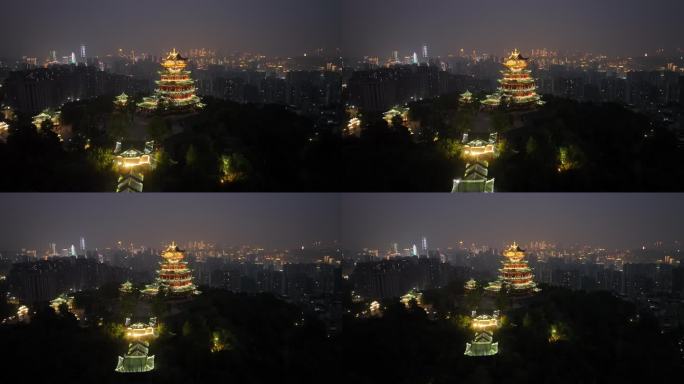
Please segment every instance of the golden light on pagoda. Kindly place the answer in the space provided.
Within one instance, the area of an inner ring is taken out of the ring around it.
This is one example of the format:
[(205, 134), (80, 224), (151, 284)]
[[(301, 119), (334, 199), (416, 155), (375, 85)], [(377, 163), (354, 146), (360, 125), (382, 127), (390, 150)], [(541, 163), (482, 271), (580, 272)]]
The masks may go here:
[(503, 256), (507, 258), (510, 262), (520, 262), (525, 256), (525, 254), (523, 250), (519, 248), (519, 246), (514, 242), (505, 252), (504, 250)]
[(188, 59), (184, 57), (174, 48), (161, 63), (163, 70), (159, 72), (161, 79), (156, 81), (157, 87), (153, 96), (143, 98), (143, 101), (137, 105), (143, 110), (150, 112), (160, 109), (169, 112), (188, 111), (203, 108), (204, 105), (196, 94), (196, 89), (195, 84), (191, 77), (191, 72), (186, 69), (188, 63)]
[(136, 323), (127, 327), (126, 333), (125, 335), (127, 339), (140, 339), (151, 338), (156, 337), (155, 327), (151, 324)]
[(172, 242), (172, 244), (163, 252), (161, 256), (167, 261), (173, 263), (177, 263), (183, 260), (184, 256), (183, 252), (179, 249), (175, 243), (176, 242)]
[(489, 155), (493, 155), (495, 152), (495, 148), (494, 144), (486, 142), (479, 140), (468, 143), (464, 146), (463, 153), (466, 157), (476, 157)]
[(162, 66), (167, 70), (172, 73), (176, 73), (180, 72), (186, 68), (187, 64), (187, 60), (182, 57), (178, 51), (174, 48), (167, 56), (165, 60), (162, 62)]
[(188, 267), (188, 262), (184, 260), (185, 256), (185, 252), (178, 247), (175, 242), (170, 245), (160, 254), (163, 260), (157, 273), (157, 278), (155, 282), (146, 286), (141, 292), (146, 295), (153, 296), (159, 294), (160, 290), (176, 296), (187, 296), (200, 294), (193, 282), (192, 270)]
[(523, 58), (519, 51), (515, 49), (504, 63), (504, 64), (510, 71), (515, 72), (520, 72), (527, 68), (528, 64), (527, 60)]
[(505, 250), (502, 254), (504, 258), (503, 264), (501, 269), (499, 269), (500, 273), (499, 279), (495, 282), (490, 284), (486, 289), (495, 292), (499, 292), (502, 288), (511, 294), (526, 294), (539, 291), (534, 280), (534, 276), (530, 267), (525, 259), (525, 251), (520, 248), (517, 243), (513, 243), (510, 247)]
[(472, 323), (471, 328), (476, 331), (492, 331), (497, 328), (498, 328), (499, 324), (497, 317), (485, 315), (481, 315), (473, 319)]
[(495, 109), (501, 106), (514, 109), (531, 107), (537, 105), (544, 105), (537, 93), (537, 88), (531, 71), (528, 67), (528, 59), (524, 57), (516, 48), (503, 63), (505, 69), (501, 71), (503, 77), (499, 80), (500, 86), (496, 92), (488, 96), (482, 103), (483, 107), (490, 109)]

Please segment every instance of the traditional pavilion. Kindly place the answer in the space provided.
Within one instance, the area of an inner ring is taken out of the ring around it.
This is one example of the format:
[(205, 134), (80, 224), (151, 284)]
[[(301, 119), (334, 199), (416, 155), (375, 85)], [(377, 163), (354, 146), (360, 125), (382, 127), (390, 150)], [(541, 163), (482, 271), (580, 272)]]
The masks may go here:
[(188, 263), (184, 260), (185, 256), (185, 252), (178, 247), (174, 242), (161, 254), (163, 260), (160, 264), (160, 268), (157, 272), (157, 278), (155, 283), (147, 286), (142, 292), (147, 295), (157, 295), (161, 289), (172, 296), (188, 296), (199, 293), (193, 281), (192, 272), (188, 267)]
[(488, 169), (489, 163), (485, 160), (475, 156), (472, 163), (467, 164), (465, 174), (463, 179), (456, 179), (453, 184), (452, 193), (472, 192), (487, 193), (493, 193), (495, 179), (488, 179)]
[(463, 150), (463, 155), (470, 157), (476, 157), (489, 155), (493, 155), (495, 152), (495, 143), (491, 143), (487, 141), (482, 140), (474, 140), (466, 144)]
[(41, 113), (37, 115), (32, 118), (32, 123), (36, 128), (41, 129), (44, 122), (49, 121), (53, 124), (53, 129), (59, 127), (61, 123), (61, 111), (56, 111), (49, 109), (44, 109)]
[(125, 294), (131, 294), (133, 291), (133, 284), (129, 281), (127, 279), (127, 281), (121, 284), (119, 288), (120, 293)]
[(123, 109), (127, 107), (129, 102), (129, 96), (124, 92), (120, 95), (115, 97), (114, 103), (115, 107), (119, 109)]
[(502, 105), (508, 108), (515, 109), (525, 109), (544, 104), (540, 97), (536, 92), (537, 88), (534, 80), (528, 67), (528, 60), (516, 48), (504, 62), (505, 69), (501, 71), (503, 77), (499, 81), (500, 85), (499, 89), (493, 94), (488, 96), (481, 104), (487, 109), (495, 109)]
[(64, 304), (66, 304), (70, 312), (74, 309), (74, 297), (72, 296), (68, 296), (65, 294), (61, 294), (63, 295), (60, 295), (56, 298), (50, 301), (50, 307), (56, 312), (54, 313), (59, 313), (60, 311), (60, 306)]
[(123, 356), (119, 356), (117, 366), (114, 370), (119, 373), (142, 373), (154, 370), (154, 355), (149, 356), (149, 340), (157, 337), (156, 328), (157, 330), (156, 318), (151, 318), (149, 323), (137, 323), (131, 324), (130, 318), (126, 318), (126, 330), (125, 337), (129, 342), (129, 347), (127, 353)]
[(472, 104), (474, 100), (473, 95), (469, 90), (467, 90), (462, 94), (460, 95), (459, 100), (459, 104), (464, 105), (468, 105)]
[(121, 142), (117, 142), (114, 153), (115, 157), (115, 167), (120, 174), (117, 185), (117, 193), (143, 192), (144, 180), (144, 176), (143, 172), (153, 169), (156, 165), (154, 154), (155, 146), (154, 141), (149, 141), (145, 143), (145, 147), (143, 151), (134, 148), (123, 150)]
[(409, 118), (409, 113), (410, 109), (408, 107), (396, 106), (383, 114), (383, 118), (391, 128), (395, 117), (400, 117), (404, 126), (408, 126)]
[(525, 259), (525, 252), (520, 247), (515, 243), (503, 252), (504, 258), (498, 281), (491, 283), (485, 290), (496, 292), (503, 290), (512, 295), (524, 295), (540, 291), (534, 280), (534, 276), (530, 267)]
[(471, 328), (475, 333), (475, 337), (471, 343), (466, 343), (466, 348), (464, 355), (473, 357), (492, 356), (498, 354), (498, 342), (493, 342), (493, 336), (494, 332), (499, 326), (499, 311), (495, 311), (492, 316), (486, 315), (481, 315), (477, 316), (477, 312), (473, 311)]
[(138, 107), (147, 112), (152, 112), (157, 110), (175, 112), (184, 112), (193, 110), (204, 107), (196, 93), (195, 81), (190, 78), (191, 72), (186, 69), (188, 63), (188, 59), (181, 56), (174, 48), (161, 63), (163, 70), (159, 72), (160, 80), (156, 81), (157, 87), (153, 96), (143, 98), (142, 102), (138, 104)]
[(496, 146), (498, 139), (498, 133), (490, 133), (488, 140), (483, 140), (479, 139), (468, 141), (468, 135), (464, 134), (463, 142), (468, 142), (464, 145), (463, 154), (466, 157), (470, 157), (477, 158), (491, 155), (493, 157), (496, 153)]
[(410, 290), (407, 294), (401, 296), (400, 301), (406, 308), (410, 307), (411, 302), (415, 300), (417, 305), (422, 307), (422, 300), (423, 294), (414, 288)]
[(0, 142), (6, 142), (7, 138), (9, 134), (9, 128), (10, 128), (9, 124), (3, 121), (0, 121)]
[(360, 137), (361, 135), (361, 121), (358, 117), (354, 117), (349, 120), (346, 127), (345, 132), (345, 136), (351, 136)]
[(469, 293), (474, 291), (477, 290), (478, 286), (477, 282), (473, 279), (472, 278), (466, 282), (464, 286), (465, 291)]

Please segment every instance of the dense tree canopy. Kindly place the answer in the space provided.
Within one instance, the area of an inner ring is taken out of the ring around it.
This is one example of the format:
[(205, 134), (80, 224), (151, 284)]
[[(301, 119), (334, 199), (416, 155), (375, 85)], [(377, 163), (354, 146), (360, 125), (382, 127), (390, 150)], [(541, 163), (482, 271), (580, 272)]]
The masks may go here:
[(491, 358), (472, 358), (464, 356), (465, 343), (473, 337), (466, 317), (475, 305), (454, 286), (425, 293), (426, 300), (450, 309), (450, 316), (442, 313), (432, 320), (414, 302), (407, 308), (396, 299), (382, 301), (382, 317), (360, 318), (348, 313), (341, 333), (328, 338), (322, 323), (297, 308), (269, 294), (248, 295), (208, 289), (192, 302), (159, 306), (160, 336), (150, 344), (156, 359), (156, 371), (140, 375), (115, 374), (116, 356), (126, 351), (121, 324), (131, 307), (111, 289), (86, 293), (76, 303), (87, 308), (85, 316), (96, 318), (108, 313), (115, 315), (99, 326), (94, 322), (85, 328), (79, 326), (73, 315), (63, 310), (58, 314), (46, 305), (39, 307), (29, 325), (0, 326), (0, 342), (10, 353), (2, 360), (12, 372), (39, 380), (82, 383), (98, 382), (199, 383), (218, 381), (249, 383), (278, 382), (315, 383), (319, 382), (344, 383), (451, 383), (464, 380), (476, 383), (539, 383), (664, 382), (683, 373), (684, 367), (676, 342), (682, 334), (663, 334), (651, 314), (637, 312), (634, 306), (606, 292), (588, 293), (548, 287), (531, 299), (516, 302), (503, 312), (502, 327), (494, 333), (501, 353)]

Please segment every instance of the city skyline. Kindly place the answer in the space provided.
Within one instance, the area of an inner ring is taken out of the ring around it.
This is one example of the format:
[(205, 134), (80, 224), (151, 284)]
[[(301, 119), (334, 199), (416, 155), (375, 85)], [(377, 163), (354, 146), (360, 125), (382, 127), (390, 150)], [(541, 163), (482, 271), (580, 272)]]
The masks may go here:
[(158, 54), (173, 47), (184, 49), (205, 47), (222, 52), (257, 52), (269, 55), (296, 56), (321, 48), (331, 52), (340, 47), (344, 56), (389, 55), (395, 50), (410, 54), (415, 51), (422, 57), (425, 43), (430, 57), (443, 56), (464, 49), (468, 53), (475, 50), (501, 55), (515, 47), (526, 53), (532, 49), (547, 48), (562, 51), (596, 52), (611, 55), (635, 56), (660, 49), (683, 49), (678, 36), (684, 35), (684, 26), (676, 19), (684, 10), (684, 3), (672, 0), (659, 0), (647, 3), (638, 0), (593, 2), (586, 0), (570, 4), (558, 1), (524, 0), (513, 3), (496, 0), (474, 3), (431, 0), (420, 4), (403, 0), (361, 2), (357, 0), (321, 2), (313, 0), (296, 0), (285, 3), (272, 0), (261, 0), (252, 2), (205, 0), (189, 4), (176, 0), (165, 1), (155, 0), (140, 3), (126, 0), (113, 4), (97, 4), (81, 0), (71, 0), (57, 3), (41, 0), (29, 3), (9, 0), (4, 5), (16, 13), (30, 17), (9, 18), (0, 28), (0, 44), (3, 56), (48, 55), (54, 50), (65, 56), (72, 52), (81, 57), (81, 44), (86, 44), (88, 56), (103, 56), (120, 49)]
[(41, 253), (50, 243), (68, 240), (77, 246), (80, 237), (85, 237), (89, 249), (109, 247), (119, 241), (157, 247), (174, 241), (178, 243), (201, 240), (225, 244), (255, 244), (274, 248), (299, 246), (319, 241), (333, 242), (337, 233), (337, 222), (325, 219), (338, 213), (333, 197), (326, 195), (287, 194), (277, 195), (247, 194), (153, 194), (135, 195), (73, 194), (43, 195), (39, 194), (6, 194), (0, 200), (0, 210), (4, 212), (0, 240), (0, 249), (8, 250), (32, 247)]
[(680, 241), (681, 226), (678, 219), (684, 212), (684, 203), (677, 195), (582, 194), (470, 195), (455, 199), (449, 195), (415, 194), (298, 194), (270, 195), (266, 194), (204, 195), (153, 194), (128, 197), (112, 195), (63, 195), (11, 194), (0, 199), (0, 208), (5, 212), (0, 247), (6, 250), (32, 247), (41, 252), (51, 243), (57, 242), (59, 248), (79, 243), (81, 237), (85, 238), (89, 249), (108, 247), (120, 241), (154, 247), (172, 241), (183, 243), (200, 240), (222, 245), (258, 245), (270, 248), (293, 248), (319, 242), (351, 249), (374, 248), (385, 249), (395, 242), (402, 246), (421, 245), (422, 237), (426, 237), (431, 249), (444, 249), (464, 242), (500, 247), (515, 242), (526, 244), (536, 241), (548, 241), (564, 246), (585, 245), (615, 249), (634, 249), (660, 241), (670, 244)]
[(684, 10), (684, 3), (674, 0), (659, 0), (648, 2), (637, 0), (618, 1), (612, 0), (598, 2), (587, 0), (571, 2), (536, 0), (525, 0), (513, 2), (494, 0), (479, 2), (429, 0), (422, 2), (403, 0), (379, 1), (348, 0), (343, 2), (342, 13), (342, 45), (346, 54), (357, 56), (384, 54), (388, 56), (395, 50), (421, 53), (421, 47), (427, 42), (433, 57), (457, 52), (463, 47), (469, 55), (473, 48), (501, 56), (516, 47), (524, 52), (543, 47), (566, 51), (598, 52), (610, 55), (637, 55), (658, 49), (682, 49), (681, 37), (684, 33), (684, 27), (678, 19)]
[[(462, 241), (468, 245), (472, 243), (485, 244), (500, 248), (514, 242), (522, 244), (543, 240), (565, 245), (579, 244), (610, 248), (634, 249), (656, 241), (679, 242), (682, 228), (677, 216), (684, 213), (684, 202), (679, 195), (633, 194), (574, 194), (570, 193), (542, 194), (531, 193), (521, 194), (464, 194), (457, 199), (449, 195), (415, 193), (411, 194), (354, 195), (342, 199), (340, 210), (342, 214), (341, 227), (346, 229), (339, 241), (346, 246), (360, 247), (388, 245), (394, 241), (404, 245), (408, 240), (418, 244), (422, 235), (427, 236), (432, 249), (448, 247)], [(365, 219), (357, 220), (360, 211)]]
[(47, 56), (52, 49), (67, 54), (74, 52), (79, 55), (80, 45), (86, 43), (88, 55), (96, 56), (114, 52), (120, 48), (149, 52), (161, 52), (173, 47), (189, 49), (198, 45), (220, 50), (258, 52), (277, 55), (296, 55), (319, 48), (335, 49), (339, 40), (335, 6), (331, 3), (312, 0), (296, 0), (285, 2), (274, 0), (243, 1), (239, 0), (203, 0), (190, 3), (177, 0), (153, 0), (142, 2), (125, 0), (114, 3), (106, 3), (77, 0), (57, 2), (42, 0), (31, 2), (8, 0), (3, 3), (5, 9), (24, 17), (7, 18), (0, 27), (0, 46), (4, 47), (0, 55), (16, 56), (41, 54)]

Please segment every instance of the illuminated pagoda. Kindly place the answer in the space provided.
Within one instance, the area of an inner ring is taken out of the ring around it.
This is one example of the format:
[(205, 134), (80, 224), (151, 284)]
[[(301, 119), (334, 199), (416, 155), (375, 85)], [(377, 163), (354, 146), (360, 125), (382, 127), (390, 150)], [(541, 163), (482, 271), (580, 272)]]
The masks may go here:
[(487, 141), (481, 140), (473, 140), (465, 145), (463, 152), (465, 156), (477, 157), (485, 155), (494, 154), (495, 150), (495, 143)]
[(129, 97), (125, 92), (120, 95), (115, 97), (114, 103), (115, 107), (120, 108), (118, 109), (123, 109), (128, 106), (129, 101)]
[(0, 121), (0, 142), (5, 143), (9, 134), (9, 128), (10, 128), (9, 124), (3, 121)]
[(468, 105), (472, 104), (474, 100), (473, 95), (470, 91), (466, 90), (463, 94), (460, 95), (459, 100), (459, 104), (464, 105)]
[(503, 252), (504, 258), (498, 281), (492, 283), (485, 289), (489, 291), (498, 292), (504, 290), (508, 293), (514, 295), (524, 295), (539, 291), (534, 280), (534, 276), (530, 267), (525, 259), (525, 252), (520, 247), (515, 243)]
[(74, 311), (74, 296), (68, 296), (65, 294), (63, 294), (50, 301), (50, 306), (56, 313), (60, 313), (60, 307), (66, 304), (69, 311)]
[(475, 333), (475, 337), (471, 343), (466, 343), (466, 349), (463, 355), (474, 357), (492, 356), (498, 354), (498, 342), (493, 342), (493, 337), (494, 331), (499, 327), (499, 311), (495, 311), (492, 316), (486, 315), (481, 315), (477, 316), (477, 313), (473, 310), (471, 328)]
[(191, 72), (185, 69), (189, 59), (182, 57), (174, 48), (162, 62), (163, 70), (159, 71), (160, 80), (156, 81), (157, 87), (153, 96), (144, 98), (138, 105), (143, 111), (152, 112), (158, 110), (177, 112), (190, 111), (204, 106), (201, 102), (199, 97), (195, 94), (196, 90), (194, 81), (190, 77)]
[(53, 124), (53, 130), (59, 127), (61, 123), (61, 111), (56, 111), (49, 109), (44, 109), (41, 113), (37, 115), (32, 118), (32, 123), (36, 128), (41, 129), (44, 122), (49, 121)]
[(400, 302), (407, 308), (411, 307), (410, 306), (412, 301), (415, 301), (420, 308), (423, 304), (422, 300), (423, 294), (415, 289), (412, 289), (400, 298)]
[(458, 179), (454, 180), (452, 193), (465, 193), (469, 192), (490, 193), (494, 193), (494, 185), (495, 179), (488, 179), (488, 168), (489, 164), (486, 160), (476, 157), (472, 163), (467, 164), (465, 174), (463, 179)]
[(472, 278), (466, 282), (464, 286), (465, 291), (468, 292), (474, 292), (476, 289), (477, 291), (478, 286), (477, 282), (473, 279)]
[(133, 291), (133, 284), (129, 281), (125, 281), (127, 282), (122, 283), (119, 288), (120, 293), (125, 294), (131, 294)]
[(391, 109), (383, 114), (383, 120), (385, 120), (390, 128), (393, 124), (394, 117), (400, 117), (403, 125), (407, 126), (409, 119), (409, 107), (396, 106)]
[(137, 323), (131, 324), (130, 318), (126, 318), (126, 330), (125, 337), (129, 342), (128, 352), (123, 356), (119, 356), (117, 365), (115, 371), (119, 373), (142, 373), (154, 370), (154, 355), (149, 356), (149, 340), (156, 337), (156, 318), (151, 318), (149, 323)]
[(51, 129), (58, 137), (60, 141), (63, 141), (71, 136), (71, 126), (65, 126), (61, 124), (61, 112), (57, 110), (45, 109), (39, 114), (33, 117), (32, 120), (33, 125), (40, 131), (43, 127), (44, 122), (49, 122), (52, 124)]
[(156, 165), (155, 160), (153, 155), (154, 151), (154, 141), (149, 141), (145, 143), (145, 147), (143, 151), (136, 149), (128, 149), (124, 151), (120, 142), (116, 142), (116, 147), (114, 152), (115, 158), (115, 167), (120, 173), (117, 185), (116, 193), (122, 193), (143, 192), (144, 175), (143, 172), (153, 169)]
[(502, 105), (512, 109), (524, 109), (543, 104), (540, 97), (536, 92), (537, 88), (534, 79), (531, 75), (531, 70), (527, 69), (528, 65), (528, 60), (516, 49), (511, 54), (503, 63), (506, 68), (501, 71), (503, 78), (499, 80), (500, 86), (496, 92), (482, 101), (482, 105), (487, 109), (495, 109)]
[(155, 283), (147, 286), (142, 292), (147, 295), (156, 295), (162, 290), (172, 296), (187, 296), (195, 294), (200, 294), (193, 282), (192, 272), (188, 267), (188, 263), (184, 261), (185, 253), (173, 242), (161, 255), (163, 260), (160, 264), (160, 268), (157, 272), (158, 276)]

